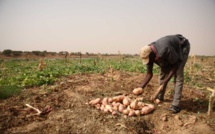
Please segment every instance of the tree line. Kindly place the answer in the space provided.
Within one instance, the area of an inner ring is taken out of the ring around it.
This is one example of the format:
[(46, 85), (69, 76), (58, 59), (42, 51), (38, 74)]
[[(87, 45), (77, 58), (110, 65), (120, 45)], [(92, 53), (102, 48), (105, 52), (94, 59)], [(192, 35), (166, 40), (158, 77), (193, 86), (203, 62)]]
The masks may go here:
[[(9, 49), (5, 49), (7, 50), (2, 50), (4, 51), (0, 52), (0, 54), (2, 54), (9, 57), (12, 56), (16, 57), (24, 55), (32, 55), (46, 57), (44, 56), (50, 55), (54, 56), (59, 55), (79, 55), (84, 53), (78, 52), (70, 52), (66, 51), (54, 52), (49, 52), (45, 50), (46, 51), (37, 51), (39, 50), (35, 51), (14, 51)], [(91, 56), (95, 56), (99, 54), (101, 55), (110, 56), (114, 56), (119, 54), (102, 54), (98, 53), (98, 54), (86, 52), (85, 55)], [(130, 55), (130, 56), (132, 55), (128, 54), (126, 55)]]

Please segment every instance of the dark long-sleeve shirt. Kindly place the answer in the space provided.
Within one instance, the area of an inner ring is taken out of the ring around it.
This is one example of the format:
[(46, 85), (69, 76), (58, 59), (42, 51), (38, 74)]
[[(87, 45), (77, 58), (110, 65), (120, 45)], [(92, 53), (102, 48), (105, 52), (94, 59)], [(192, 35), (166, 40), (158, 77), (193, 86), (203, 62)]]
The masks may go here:
[(155, 63), (159, 65), (162, 68), (171, 68), (171, 66), (177, 62), (181, 62), (183, 59), (183, 55), (181, 55), (181, 51), (180, 48), (181, 42), (183, 38), (183, 36), (179, 35), (170, 35), (161, 38), (156, 41), (151, 43), (150, 45), (153, 45), (155, 48), (157, 52), (157, 56), (159, 57), (158, 61), (155, 61)]

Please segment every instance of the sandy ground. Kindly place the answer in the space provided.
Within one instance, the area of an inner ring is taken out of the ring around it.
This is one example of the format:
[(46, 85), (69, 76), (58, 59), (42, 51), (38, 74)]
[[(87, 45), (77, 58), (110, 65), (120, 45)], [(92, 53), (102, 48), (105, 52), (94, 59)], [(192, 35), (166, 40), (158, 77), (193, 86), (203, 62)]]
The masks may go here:
[[(143, 97), (145, 102), (150, 103), (150, 97), (158, 86), (157, 81), (158, 77), (155, 75), (149, 85), (144, 89), (144, 93), (140, 96), (131, 95), (132, 90), (141, 82), (144, 77), (144, 74), (136, 73), (131, 73), (119, 71), (114, 71), (114, 73), (98, 74), (82, 74), (67, 77), (63, 77), (53, 85), (32, 88), (24, 90), (20, 96), (15, 96), (5, 100), (0, 100), (0, 132), (8, 134), (15, 133), (74, 133), (101, 134), (101, 133), (108, 134), (116, 133), (117, 134), (146, 134), (157, 133), (161, 134), (166, 133), (172, 134), (173, 133), (177, 134), (181, 133), (186, 134), (202, 134), (200, 133), (210, 134), (215, 133), (215, 116), (213, 111), (213, 116), (209, 118), (207, 115), (208, 93), (210, 92), (194, 89), (185, 85), (183, 92), (183, 96), (181, 104), (182, 110), (179, 114), (174, 114), (165, 109), (171, 106), (173, 83), (169, 83), (165, 97), (165, 101), (159, 105), (155, 105), (156, 109), (151, 113), (147, 115), (136, 117), (128, 117), (121, 114), (114, 115), (100, 111), (93, 107), (85, 104), (91, 100), (98, 97), (102, 98), (115, 96), (119, 94), (126, 94), (133, 98), (139, 97)], [(41, 110), (47, 109), (47, 107), (51, 108), (51, 112), (40, 116), (32, 115), (36, 112), (25, 106), (25, 104), (29, 104)], [(200, 99), (195, 101), (195, 98), (199, 98)]]

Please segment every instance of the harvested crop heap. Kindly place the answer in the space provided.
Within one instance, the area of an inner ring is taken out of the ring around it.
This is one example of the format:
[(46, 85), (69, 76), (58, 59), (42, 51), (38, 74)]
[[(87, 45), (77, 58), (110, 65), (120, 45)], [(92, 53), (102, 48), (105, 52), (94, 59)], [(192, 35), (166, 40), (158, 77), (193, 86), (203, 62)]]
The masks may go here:
[(154, 110), (154, 105), (150, 104), (147, 104), (141, 101), (143, 100), (142, 98), (138, 98), (133, 100), (127, 96), (123, 95), (119, 95), (119, 96), (112, 97), (108, 98), (109, 97), (102, 98), (104, 99), (99, 98), (92, 100), (88, 103), (89, 105), (93, 106), (99, 110), (100, 110), (106, 113), (111, 113), (114, 115), (118, 114), (116, 113), (121, 113), (125, 115), (132, 116), (138, 116), (148, 114)]

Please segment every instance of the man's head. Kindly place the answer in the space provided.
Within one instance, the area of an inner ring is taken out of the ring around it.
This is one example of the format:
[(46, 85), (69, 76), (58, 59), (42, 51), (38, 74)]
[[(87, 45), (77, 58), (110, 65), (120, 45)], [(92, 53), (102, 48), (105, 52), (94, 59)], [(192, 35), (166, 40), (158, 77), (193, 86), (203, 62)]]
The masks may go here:
[(145, 46), (142, 48), (141, 47), (140, 56), (144, 65), (148, 64), (149, 60), (149, 56), (152, 50), (151, 50), (150, 46), (147, 45)]

